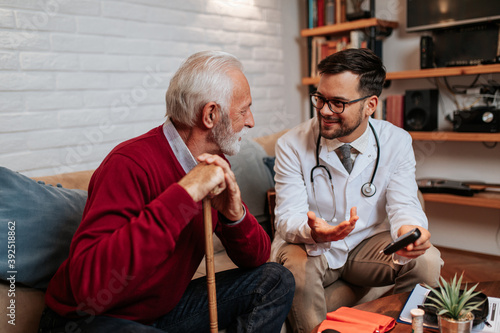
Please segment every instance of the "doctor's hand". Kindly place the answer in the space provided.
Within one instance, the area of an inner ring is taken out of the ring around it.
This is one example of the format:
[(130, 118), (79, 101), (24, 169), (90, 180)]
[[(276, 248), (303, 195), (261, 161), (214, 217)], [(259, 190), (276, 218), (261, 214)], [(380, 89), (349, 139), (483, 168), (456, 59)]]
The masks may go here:
[(414, 259), (425, 253), (427, 249), (431, 246), (430, 238), (431, 236), (430, 232), (426, 229), (419, 226), (411, 225), (404, 225), (399, 228), (398, 233), (398, 237), (406, 233), (415, 228), (419, 228), (421, 235), (415, 242), (408, 245), (404, 248), (396, 252), (395, 253), (401, 256)]
[(342, 240), (343, 239), (348, 236), (350, 232), (354, 229), (356, 221), (360, 218), (357, 215), (357, 211), (356, 207), (352, 207), (350, 213), (350, 217), (349, 221), (344, 221), (339, 224), (335, 226), (329, 225), (326, 221), (321, 218), (316, 217), (315, 213), (311, 211), (307, 212), (308, 220), (308, 224), (311, 229), (311, 235), (315, 242), (318, 243)]

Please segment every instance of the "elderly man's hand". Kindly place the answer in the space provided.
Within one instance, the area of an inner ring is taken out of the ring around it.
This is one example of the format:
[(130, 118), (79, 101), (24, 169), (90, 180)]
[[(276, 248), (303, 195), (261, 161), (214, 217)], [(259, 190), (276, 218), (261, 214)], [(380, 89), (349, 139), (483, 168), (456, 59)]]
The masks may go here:
[(236, 221), (243, 217), (244, 211), (242, 203), (240, 190), (236, 182), (236, 178), (229, 165), (223, 158), (217, 155), (203, 154), (198, 157), (199, 164), (178, 182), (191, 196), (195, 201), (199, 201), (206, 197), (211, 198), (212, 206), (229, 220)]
[(240, 190), (235, 176), (226, 160), (217, 155), (203, 154), (197, 157), (200, 162), (221, 167), (224, 173), (224, 187), (215, 189), (212, 195), (212, 206), (229, 220), (232, 221), (237, 221), (243, 217), (244, 213)]
[(195, 201), (199, 201), (208, 196), (217, 192), (219, 193), (226, 188), (225, 187), (224, 172), (222, 168), (216, 165), (212, 164), (200, 163), (182, 178), (178, 183), (178, 184), (184, 188), (193, 199)]

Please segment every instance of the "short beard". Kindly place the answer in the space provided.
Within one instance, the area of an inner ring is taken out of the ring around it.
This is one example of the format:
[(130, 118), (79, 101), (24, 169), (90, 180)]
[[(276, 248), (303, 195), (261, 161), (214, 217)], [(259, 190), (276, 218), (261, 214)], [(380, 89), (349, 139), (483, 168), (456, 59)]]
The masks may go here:
[(360, 105), (358, 116), (354, 121), (356, 122), (351, 126), (345, 123), (344, 119), (339, 119), (340, 128), (332, 132), (331, 131), (327, 132), (323, 131), (321, 124), (321, 118), (324, 118), (318, 110), (317, 114), (319, 122), (320, 133), (323, 138), (330, 140), (337, 138), (347, 136), (353, 133), (359, 126), (363, 122), (363, 117), (362, 113), (363, 111), (364, 105)]
[(214, 127), (211, 135), (212, 139), (219, 147), (223, 154), (232, 156), (238, 153), (241, 147), (241, 142), (240, 138), (247, 134), (249, 128), (245, 127), (239, 132), (234, 134), (231, 122), (228, 115), (223, 114), (220, 120)]

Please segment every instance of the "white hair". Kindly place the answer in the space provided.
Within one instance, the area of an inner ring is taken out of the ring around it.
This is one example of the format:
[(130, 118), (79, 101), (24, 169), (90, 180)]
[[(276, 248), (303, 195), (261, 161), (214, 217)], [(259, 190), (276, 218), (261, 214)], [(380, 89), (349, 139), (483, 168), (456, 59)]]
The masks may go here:
[(199, 113), (208, 102), (215, 102), (220, 106), (223, 114), (228, 114), (233, 90), (233, 82), (227, 73), (232, 70), (238, 70), (243, 71), (243, 67), (240, 61), (234, 56), (228, 53), (217, 51), (202, 51), (194, 54), (187, 58), (172, 78), (166, 93), (166, 115), (175, 121), (190, 126), (194, 126)]

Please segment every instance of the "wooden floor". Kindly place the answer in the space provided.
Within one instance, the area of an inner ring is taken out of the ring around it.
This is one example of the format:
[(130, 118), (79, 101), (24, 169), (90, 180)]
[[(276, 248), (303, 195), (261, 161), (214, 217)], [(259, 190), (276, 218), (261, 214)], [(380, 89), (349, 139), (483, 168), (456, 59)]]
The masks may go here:
[(462, 272), (464, 272), (463, 282), (479, 282), (500, 280), (500, 256), (495, 256), (475, 253), (440, 247), (437, 248), (441, 251), (441, 255), (445, 263), (441, 272), (441, 276), (447, 280), (452, 278), (456, 273), (459, 277)]

